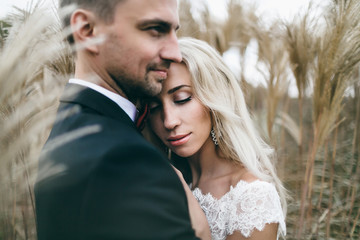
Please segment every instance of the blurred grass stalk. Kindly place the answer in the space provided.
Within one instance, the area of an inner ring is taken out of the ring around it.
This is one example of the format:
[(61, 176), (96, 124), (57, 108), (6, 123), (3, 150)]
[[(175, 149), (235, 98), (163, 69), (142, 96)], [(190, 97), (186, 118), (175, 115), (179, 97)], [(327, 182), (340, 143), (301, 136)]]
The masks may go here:
[(29, 11), (21, 10), (9, 16), (1, 24), (0, 75), (0, 150), (1, 154), (0, 159), (0, 239), (36, 239), (35, 216), (35, 208), (33, 190), (33, 185), (35, 181), (38, 156), (43, 144), (46, 139), (54, 119), (59, 97), (69, 72), (73, 70), (73, 65), (70, 51), (63, 39), (59, 20), (51, 14), (40, 9), (37, 4)]

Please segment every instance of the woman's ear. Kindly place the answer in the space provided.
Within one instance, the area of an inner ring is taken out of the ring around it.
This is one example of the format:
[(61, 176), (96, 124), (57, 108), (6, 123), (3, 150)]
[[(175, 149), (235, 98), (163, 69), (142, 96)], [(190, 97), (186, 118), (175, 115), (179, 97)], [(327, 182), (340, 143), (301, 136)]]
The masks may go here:
[(85, 49), (95, 54), (99, 53), (98, 52), (98, 44), (96, 40), (96, 35), (94, 34), (94, 30), (96, 22), (96, 18), (93, 12), (82, 9), (77, 9), (72, 13), (70, 20), (71, 29), (74, 37), (75, 44), (82, 49)]

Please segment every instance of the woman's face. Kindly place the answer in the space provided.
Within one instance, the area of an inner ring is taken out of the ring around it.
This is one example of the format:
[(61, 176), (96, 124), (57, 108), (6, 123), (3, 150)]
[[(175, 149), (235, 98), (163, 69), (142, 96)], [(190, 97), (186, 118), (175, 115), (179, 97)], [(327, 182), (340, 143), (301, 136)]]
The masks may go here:
[(210, 132), (212, 127), (211, 122), (210, 111), (195, 98), (190, 74), (186, 66), (182, 63), (172, 63), (168, 73), (168, 78), (164, 81), (162, 91), (150, 104), (150, 116), (149, 121), (152, 129), (165, 145), (178, 155), (182, 157), (188, 157), (192, 156), (200, 150), (205, 144), (211, 143)]

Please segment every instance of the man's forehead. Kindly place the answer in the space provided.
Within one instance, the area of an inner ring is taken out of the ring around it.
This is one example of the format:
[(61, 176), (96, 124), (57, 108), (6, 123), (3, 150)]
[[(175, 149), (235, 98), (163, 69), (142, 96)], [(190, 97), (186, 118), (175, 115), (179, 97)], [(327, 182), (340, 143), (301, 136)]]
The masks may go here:
[(168, 24), (173, 28), (177, 29), (179, 26), (178, 5), (176, 0), (127, 0), (118, 6), (117, 17), (127, 17), (135, 19), (139, 22), (151, 21), (158, 22), (163, 22), (164, 24)]

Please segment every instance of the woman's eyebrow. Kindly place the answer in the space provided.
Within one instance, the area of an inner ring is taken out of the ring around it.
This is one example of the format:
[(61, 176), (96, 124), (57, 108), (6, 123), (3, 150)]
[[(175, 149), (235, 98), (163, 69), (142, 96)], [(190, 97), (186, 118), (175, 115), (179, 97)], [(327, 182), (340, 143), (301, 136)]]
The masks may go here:
[(180, 85), (178, 86), (173, 88), (167, 91), (169, 92), (166, 93), (171, 94), (184, 87), (188, 87), (191, 88), (191, 86), (187, 85)]

